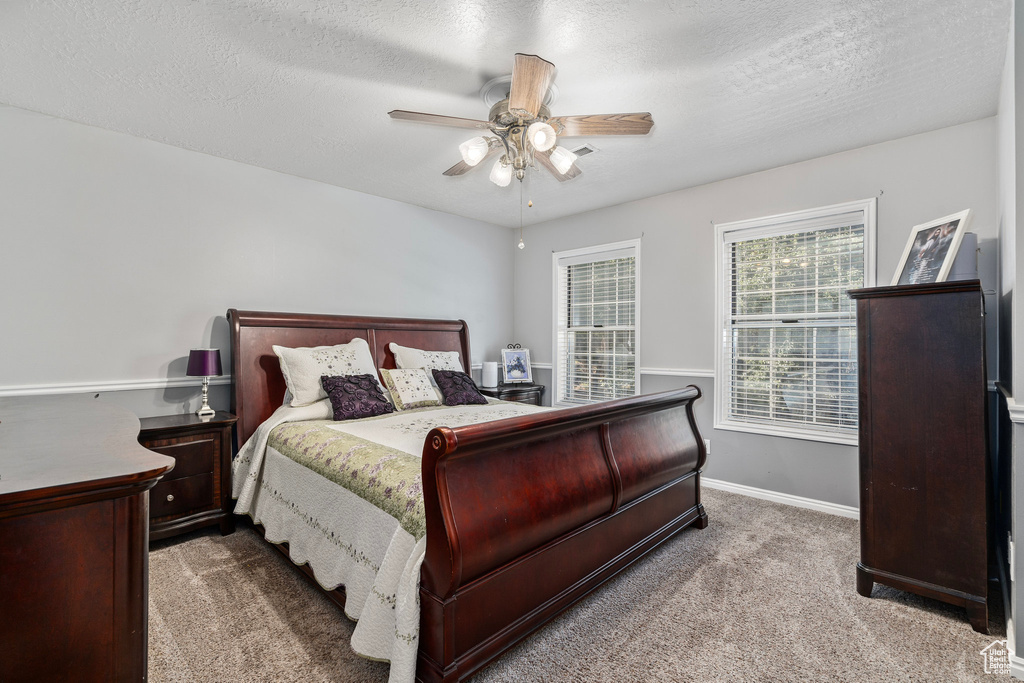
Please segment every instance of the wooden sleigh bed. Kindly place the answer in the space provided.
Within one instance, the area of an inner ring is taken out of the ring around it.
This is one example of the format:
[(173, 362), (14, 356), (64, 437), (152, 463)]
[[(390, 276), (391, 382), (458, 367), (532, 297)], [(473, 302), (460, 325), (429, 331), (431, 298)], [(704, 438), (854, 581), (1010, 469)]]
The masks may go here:
[[(455, 428), (439, 426), (430, 432), (423, 447), (422, 480), (426, 522), (426, 552), (420, 572), (420, 632), (415, 678), (426, 682), (463, 680), (679, 531), (690, 526), (705, 528), (709, 522), (700, 499), (700, 474), (706, 455), (691, 406), (701, 391), (694, 387)], [(286, 387), (272, 345), (305, 347), (341, 344), (358, 337), (367, 341), (378, 368), (395, 368), (388, 344), (459, 353), (464, 368), (470, 368), (469, 335), (464, 321), (450, 321), (258, 312), (230, 309), (227, 314), (232, 333), (232, 410), (238, 417), (236, 441), (241, 446), (280, 404)], [(327, 594), (343, 606), (343, 588)]]

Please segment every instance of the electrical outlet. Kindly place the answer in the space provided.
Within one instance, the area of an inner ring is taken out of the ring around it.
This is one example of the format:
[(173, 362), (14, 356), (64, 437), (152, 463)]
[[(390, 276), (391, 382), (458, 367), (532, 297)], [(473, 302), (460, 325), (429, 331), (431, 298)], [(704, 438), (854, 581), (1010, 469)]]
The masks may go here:
[(705, 448), (706, 454), (710, 455), (711, 451), (711, 444), (710, 439), (704, 439)]

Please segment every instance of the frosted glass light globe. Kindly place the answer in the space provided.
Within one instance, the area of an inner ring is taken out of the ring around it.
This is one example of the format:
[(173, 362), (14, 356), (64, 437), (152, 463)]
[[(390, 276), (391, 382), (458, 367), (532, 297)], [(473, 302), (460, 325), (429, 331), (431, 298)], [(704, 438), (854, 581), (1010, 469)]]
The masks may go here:
[(501, 187), (508, 186), (511, 180), (513, 170), (511, 165), (503, 165), (500, 159), (494, 164), (490, 173), (489, 178), (492, 182)]
[(465, 163), (470, 166), (475, 166), (485, 157), (489, 148), (487, 140), (483, 137), (478, 136), (466, 141), (459, 145), (459, 150)]
[(531, 124), (527, 129), (527, 137), (533, 147), (538, 151), (543, 152), (552, 148), (556, 142), (556, 134), (552, 126), (542, 121), (538, 121)]

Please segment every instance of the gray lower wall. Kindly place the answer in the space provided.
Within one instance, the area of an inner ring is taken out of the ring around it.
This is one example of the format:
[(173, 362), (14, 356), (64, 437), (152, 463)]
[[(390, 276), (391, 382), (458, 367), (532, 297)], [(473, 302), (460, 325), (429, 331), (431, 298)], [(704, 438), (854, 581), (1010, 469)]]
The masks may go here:
[[(714, 224), (753, 218), (878, 197), (877, 282), (889, 283), (913, 226), (969, 207), (973, 213), (971, 230), (978, 234), (981, 250), (979, 267), (989, 311), (998, 310), (997, 126), (995, 117), (749, 175), (531, 226), (524, 231), (525, 249), (515, 254), (515, 341), (530, 349), (533, 362), (552, 362), (552, 252), (641, 237), (641, 320), (638, 363), (642, 367), (713, 371), (717, 336), (715, 328)], [(857, 506), (857, 447), (713, 429), (714, 380), (700, 377), (691, 380), (705, 391), (697, 412), (702, 432), (713, 443), (706, 476), (740, 484), (843, 505)], [(642, 392), (688, 384), (686, 377), (643, 375)], [(995, 380), (997, 352), (996, 315), (989, 316), (989, 377)], [(586, 174), (585, 158), (579, 163)]]
[[(158, 386), (183, 377), (189, 348), (220, 347), (226, 372), (230, 369), (229, 336), (225, 312), (230, 307), (259, 310), (466, 319), (475, 358), (494, 357), (512, 335), (512, 251), (507, 229), (11, 107), (0, 106), (0, 204), (3, 208), (3, 242), (0, 248), (0, 312), (3, 322), (0, 395), (72, 392), (98, 394), (143, 416), (193, 411), (199, 402), (198, 379), (190, 386)], [(221, 410), (229, 407), (227, 386), (211, 387), (212, 405)], [(128, 390), (108, 391), (114, 383)]]
[[(703, 472), (706, 477), (781, 493), (804, 497), (858, 508), (858, 464), (856, 449), (848, 446), (792, 439), (766, 437), (747, 433), (714, 429), (714, 379), (709, 377), (668, 376), (645, 374), (641, 377), (641, 392), (645, 394), (671, 390), (694, 385), (700, 388), (703, 396), (695, 402), (695, 414), (702, 437), (710, 442), (708, 460)], [(535, 382), (545, 385), (543, 403), (550, 406), (552, 393), (551, 369), (534, 367)], [(822, 469), (829, 470), (829, 477), (821, 476)]]

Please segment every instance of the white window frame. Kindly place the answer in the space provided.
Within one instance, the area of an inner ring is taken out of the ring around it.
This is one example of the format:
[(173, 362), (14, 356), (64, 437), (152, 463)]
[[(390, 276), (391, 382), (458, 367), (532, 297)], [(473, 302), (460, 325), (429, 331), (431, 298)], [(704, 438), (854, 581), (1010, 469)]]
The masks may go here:
[(612, 252), (632, 250), (635, 262), (634, 310), (635, 314), (634, 323), (634, 395), (640, 394), (640, 368), (641, 294), (641, 239), (635, 239), (551, 253), (552, 254), (552, 405), (558, 407), (577, 406), (581, 403), (559, 401), (560, 376), (559, 371), (560, 363), (558, 339), (559, 333), (559, 273), (560, 261), (569, 260), (576, 260), (580, 263), (591, 261), (595, 262), (609, 259)]
[(832, 216), (862, 211), (864, 223), (864, 287), (874, 286), (876, 279), (875, 247), (876, 241), (876, 197), (835, 205), (759, 218), (715, 225), (715, 422), (715, 428), (727, 430), (848, 445), (858, 445), (857, 431), (841, 432), (817, 429), (813, 426), (750, 423), (728, 417), (728, 399), (730, 394), (731, 372), (726, 361), (725, 346), (726, 320), (730, 298), (731, 283), (725, 282), (725, 246), (735, 240), (726, 239), (738, 232), (748, 233), (749, 239), (807, 231), (794, 228), (796, 223), (823, 222)]

